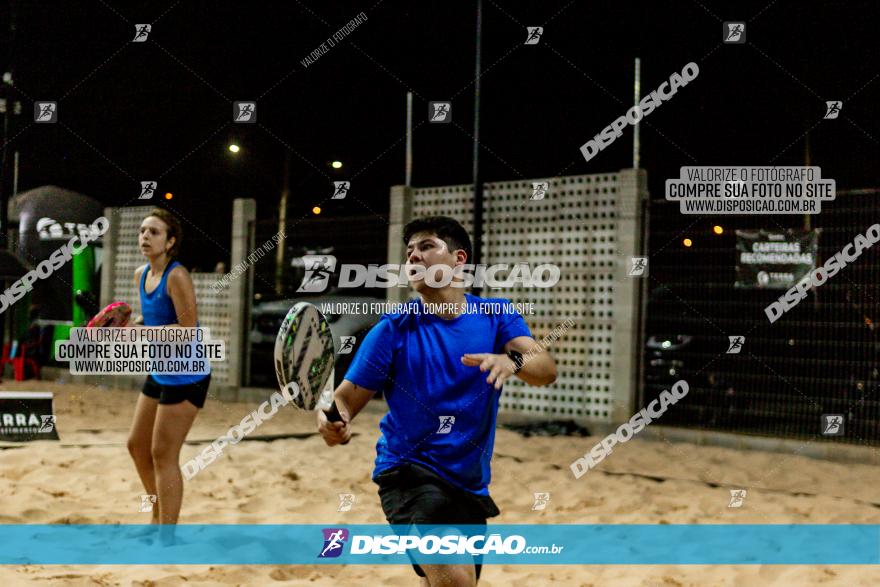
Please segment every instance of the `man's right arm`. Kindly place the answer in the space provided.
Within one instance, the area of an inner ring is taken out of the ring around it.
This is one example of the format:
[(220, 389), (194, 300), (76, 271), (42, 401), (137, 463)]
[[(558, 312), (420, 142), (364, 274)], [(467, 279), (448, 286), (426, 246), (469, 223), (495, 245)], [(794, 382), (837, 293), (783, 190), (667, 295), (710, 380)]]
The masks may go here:
[[(376, 392), (385, 385), (393, 363), (394, 351), (394, 327), (388, 315), (383, 315), (379, 322), (370, 329), (353, 359), (340, 386), (334, 391), (334, 397), (343, 422), (328, 422), (323, 410), (318, 410), (317, 419), (318, 429), (328, 447), (347, 442), (351, 435), (351, 421), (363, 408)], [(370, 387), (364, 387), (353, 382), (355, 381)]]
[(334, 391), (334, 398), (343, 421), (339, 422), (329, 422), (323, 410), (317, 410), (317, 422), (319, 432), (328, 446), (333, 446), (347, 442), (351, 436), (351, 423), (354, 417), (358, 414), (374, 395), (375, 391), (359, 386), (346, 379)]

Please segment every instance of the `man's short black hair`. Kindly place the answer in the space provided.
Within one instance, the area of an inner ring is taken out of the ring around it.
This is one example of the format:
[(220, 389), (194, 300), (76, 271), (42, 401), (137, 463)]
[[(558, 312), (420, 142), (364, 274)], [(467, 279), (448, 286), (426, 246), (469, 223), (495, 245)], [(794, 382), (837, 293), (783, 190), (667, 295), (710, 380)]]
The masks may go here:
[(468, 262), (472, 262), (472, 247), (470, 237), (462, 225), (455, 219), (444, 216), (431, 216), (416, 219), (405, 225), (403, 233), (403, 241), (406, 246), (414, 234), (426, 232), (435, 234), (439, 238), (446, 242), (451, 251), (459, 249), (463, 249), (466, 253)]

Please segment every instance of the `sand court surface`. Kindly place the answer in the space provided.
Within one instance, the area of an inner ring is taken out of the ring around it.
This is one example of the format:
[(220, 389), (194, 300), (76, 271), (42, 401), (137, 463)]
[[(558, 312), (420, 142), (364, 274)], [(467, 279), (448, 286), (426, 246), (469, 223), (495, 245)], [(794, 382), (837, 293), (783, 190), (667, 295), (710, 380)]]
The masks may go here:
[[(880, 524), (880, 467), (818, 460), (802, 456), (636, 439), (619, 447), (597, 468), (575, 481), (567, 465), (594, 445), (600, 438), (524, 437), (508, 430), (497, 430), (491, 492), (502, 513), (491, 523), (622, 524), (712, 524), (743, 523)], [(372, 524), (385, 522), (371, 474), (384, 402), (375, 401), (355, 420), (355, 436), (347, 447), (327, 448), (315, 431), (313, 416), (284, 408), (251, 436), (276, 438), (264, 441), (248, 440), (235, 445), (186, 484), (181, 524)], [(83, 385), (35, 382), (3, 383), (1, 390), (48, 390), (54, 392), (60, 442), (39, 441), (0, 451), (0, 522), (7, 524), (148, 524), (150, 514), (138, 512), (143, 490), (124, 444), (138, 393)], [(5, 585), (125, 585), (138, 586), (209, 585), (418, 585), (410, 566), (156, 565), (38, 565), (0, 567), (0, 580)], [(547, 566), (503, 565), (484, 567), (480, 586), (530, 587), (540, 585), (627, 586), (880, 585), (879, 566), (668, 566)], [(253, 403), (222, 403), (210, 397), (189, 435), (190, 441), (210, 442), (257, 406)], [(749, 488), (742, 508), (728, 508), (732, 488)], [(340, 492), (356, 495), (351, 512), (337, 512)], [(532, 511), (536, 491), (552, 494), (545, 511)], [(205, 444), (186, 444), (181, 460), (192, 458)]]

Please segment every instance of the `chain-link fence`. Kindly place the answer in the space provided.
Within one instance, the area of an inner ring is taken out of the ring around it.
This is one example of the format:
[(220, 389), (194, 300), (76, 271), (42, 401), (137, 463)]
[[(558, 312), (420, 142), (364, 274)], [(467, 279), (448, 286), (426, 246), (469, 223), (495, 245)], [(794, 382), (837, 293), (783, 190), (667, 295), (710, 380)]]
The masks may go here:
[[(690, 394), (662, 417), (666, 425), (808, 439), (825, 438), (875, 446), (880, 440), (880, 399), (878, 395), (878, 311), (880, 307), (880, 247), (866, 249), (861, 256), (819, 287), (811, 289), (806, 298), (771, 324), (763, 309), (786, 291), (782, 290), (735, 288), (736, 230), (812, 229), (818, 231), (818, 267), (880, 219), (880, 190), (839, 191), (836, 201), (826, 204), (821, 213), (807, 217), (774, 215), (698, 216), (680, 214), (678, 203), (655, 200), (651, 201), (646, 323), (641, 405), (645, 405), (679, 378), (690, 382)], [(839, 435), (830, 435), (822, 415), (843, 414), (843, 426)], [(730, 336), (744, 336), (739, 352), (728, 353)]]

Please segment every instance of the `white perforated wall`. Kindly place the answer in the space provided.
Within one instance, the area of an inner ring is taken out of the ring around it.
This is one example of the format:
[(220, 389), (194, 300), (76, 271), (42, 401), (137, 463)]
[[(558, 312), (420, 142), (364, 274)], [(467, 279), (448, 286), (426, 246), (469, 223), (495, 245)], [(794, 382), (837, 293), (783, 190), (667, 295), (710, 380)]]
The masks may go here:
[[(211, 338), (225, 341), (227, 345), (226, 352), (230, 352), (230, 331), (233, 320), (230, 311), (231, 305), (229, 288), (222, 288), (216, 292), (210, 286), (217, 281), (218, 275), (211, 273), (192, 273), (192, 277), (195, 289), (198, 307), (200, 326), (210, 329)], [(230, 385), (229, 360), (224, 361), (215, 361), (211, 363), (212, 375), (212, 385)]]
[[(146, 263), (137, 246), (138, 230), (142, 221), (153, 207), (148, 206), (116, 208), (111, 218), (116, 220), (115, 227), (111, 221), (111, 229), (115, 234), (115, 259), (111, 299), (125, 301), (131, 305), (134, 312), (140, 313), (140, 302), (138, 288), (134, 282), (134, 270)], [(230, 308), (231, 304), (229, 288), (222, 288), (216, 292), (210, 286), (217, 281), (217, 275), (210, 273), (192, 273), (198, 308), (199, 322), (202, 327), (209, 328), (212, 338), (229, 341), (231, 324)], [(228, 361), (212, 362), (212, 385), (228, 385), (230, 377)]]
[[(515, 302), (534, 302), (535, 314), (523, 316), (538, 341), (569, 318), (575, 322), (551, 348), (557, 363), (558, 381), (547, 387), (532, 387), (515, 378), (507, 381), (501, 400), (501, 410), (545, 417), (573, 417), (607, 422), (612, 420), (613, 393), (612, 344), (614, 334), (612, 308), (616, 270), (620, 262), (617, 243), (620, 174), (612, 173), (485, 184), (483, 259), (484, 264), (528, 262), (531, 268), (543, 263), (557, 264), (561, 270), (560, 282), (548, 289), (518, 287), (507, 289), (483, 289), (482, 297), (503, 297)], [(455, 218), (472, 234), (473, 191), (471, 185), (414, 189), (412, 218), (443, 214)], [(549, 182), (544, 199), (532, 200), (534, 182)]]
[(134, 273), (137, 268), (146, 264), (146, 260), (138, 248), (138, 240), (139, 228), (143, 220), (152, 209), (151, 205), (134, 207), (114, 209), (114, 213), (111, 217), (111, 229), (116, 240), (115, 255), (113, 292), (111, 297), (112, 301), (124, 301), (130, 305), (135, 313), (141, 314), (138, 287), (134, 282)]

